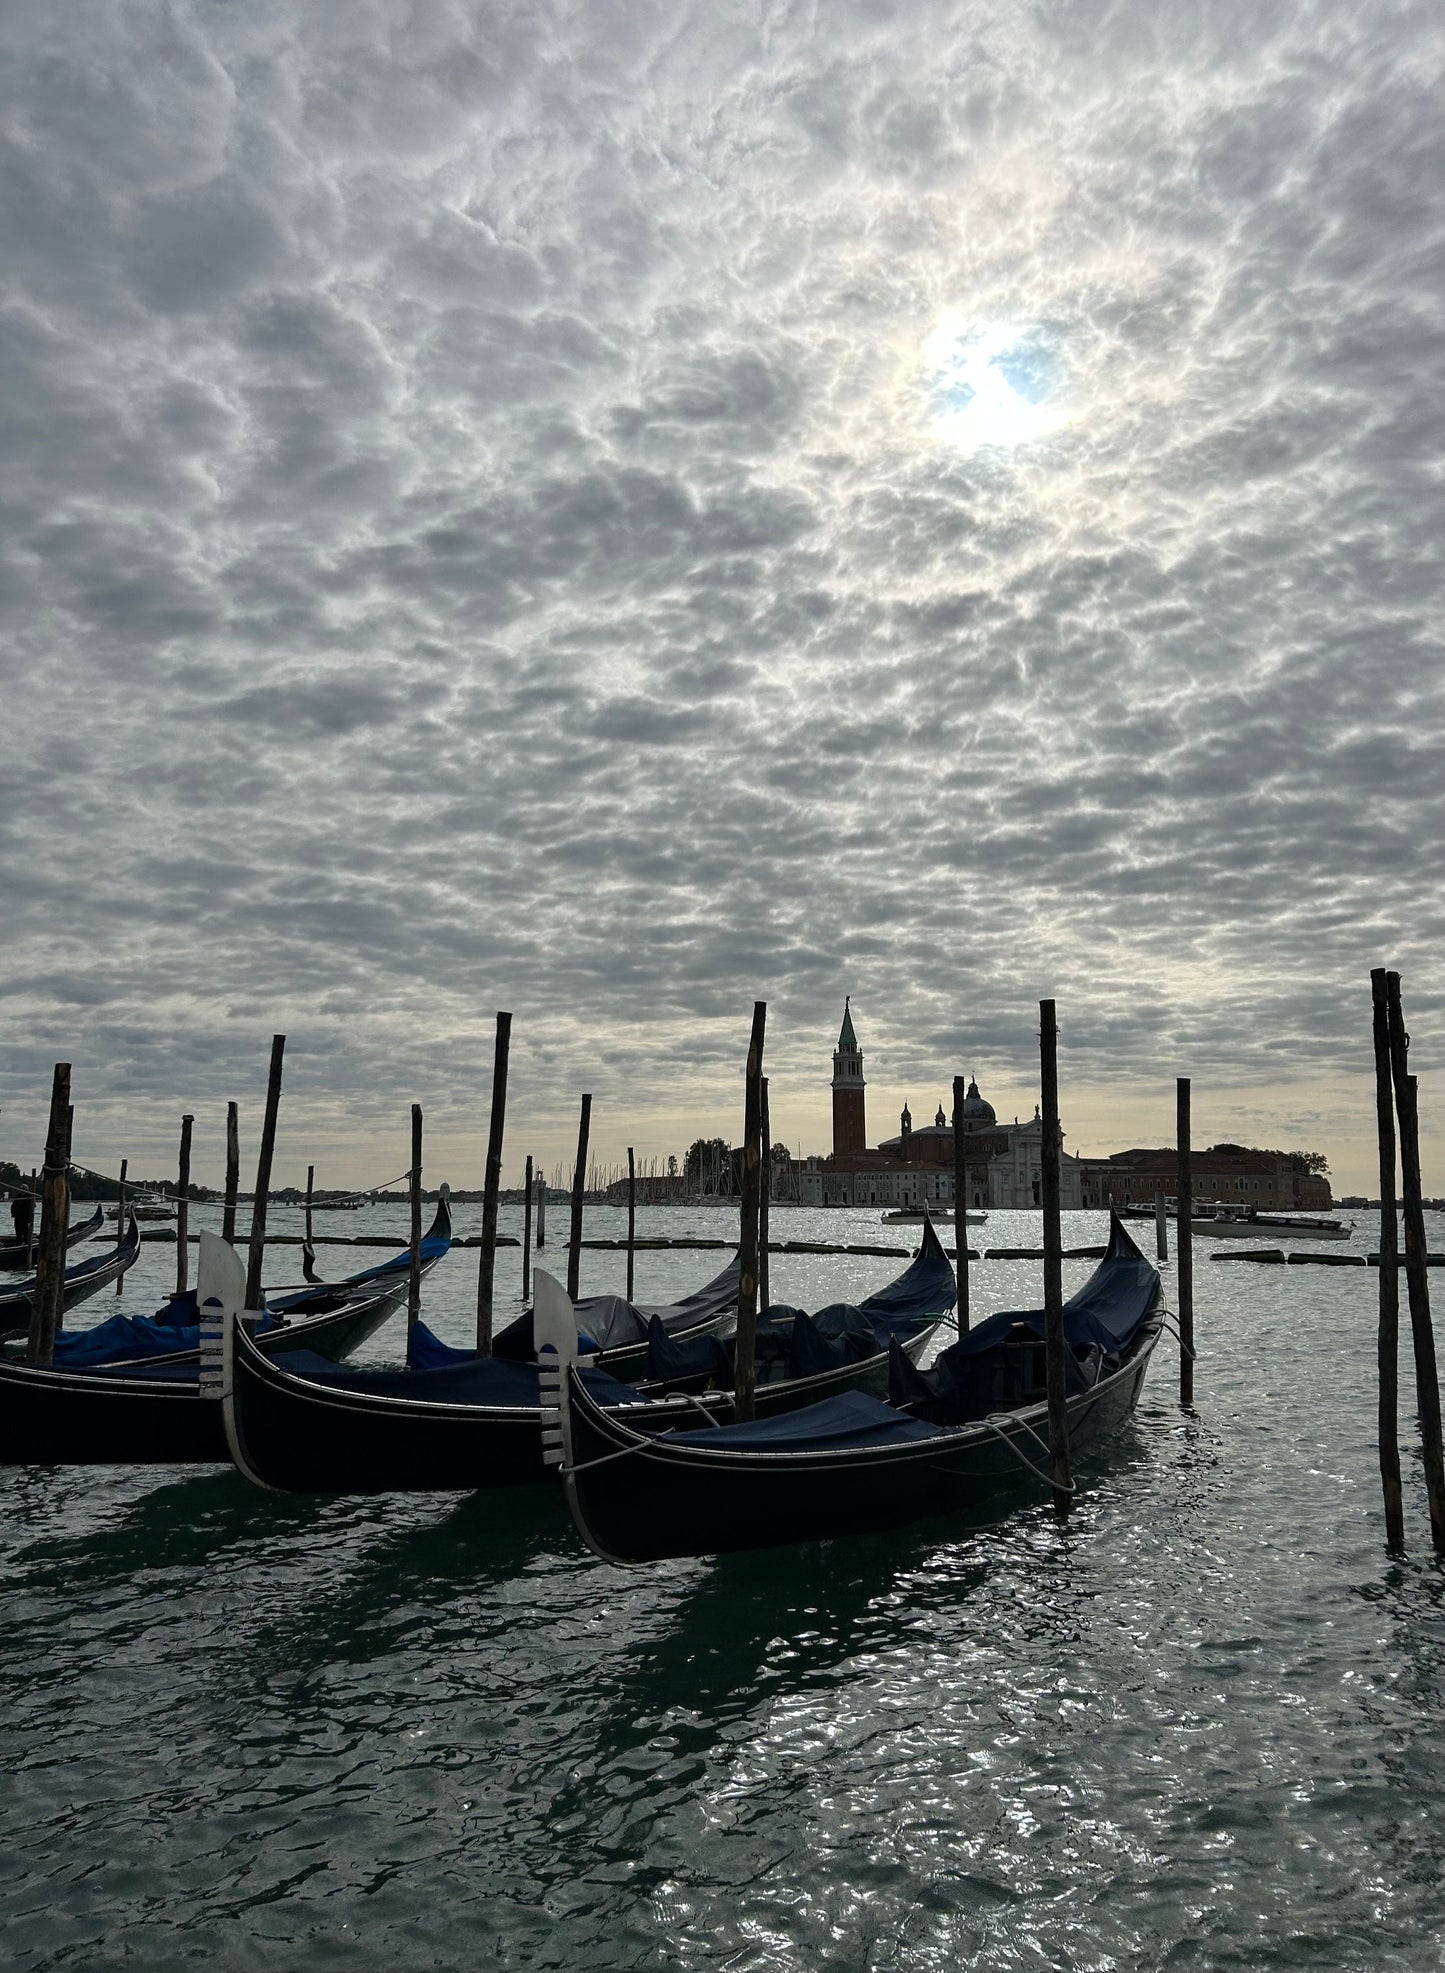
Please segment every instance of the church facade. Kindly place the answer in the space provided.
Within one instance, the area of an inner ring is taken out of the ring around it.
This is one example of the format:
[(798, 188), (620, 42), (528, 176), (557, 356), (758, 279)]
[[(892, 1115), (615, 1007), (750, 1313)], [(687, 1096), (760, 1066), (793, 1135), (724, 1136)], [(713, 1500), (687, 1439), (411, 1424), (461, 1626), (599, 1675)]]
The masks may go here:
[[(865, 1074), (848, 1000), (832, 1062), (833, 1150), (829, 1157), (808, 1157), (798, 1170), (799, 1202), (806, 1205), (954, 1206), (955, 1128), (940, 1102), (931, 1124), (915, 1128), (910, 1109), (905, 1103), (898, 1133), (870, 1149), (867, 1142)], [(971, 1077), (962, 1108), (967, 1206), (974, 1209), (1028, 1208), (1041, 1204), (1042, 1120), (1036, 1108), (1033, 1118), (1002, 1125)], [(1079, 1160), (1061, 1151), (1061, 1205), (1066, 1209), (1097, 1203)]]

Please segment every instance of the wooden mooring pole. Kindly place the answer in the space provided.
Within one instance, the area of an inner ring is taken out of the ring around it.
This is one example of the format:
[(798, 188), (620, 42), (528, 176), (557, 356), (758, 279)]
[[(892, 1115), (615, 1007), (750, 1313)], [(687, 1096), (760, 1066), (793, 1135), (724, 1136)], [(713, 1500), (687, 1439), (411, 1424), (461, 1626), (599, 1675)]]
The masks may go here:
[(964, 1120), (967, 1080), (965, 1076), (954, 1076), (953, 1086), (954, 1176), (956, 1265), (956, 1322), (959, 1335), (968, 1333), (971, 1321), (967, 1220), (967, 1180)]
[(1398, 1235), (1396, 1211), (1396, 1144), (1392, 1089), (1389, 1011), (1385, 968), (1375, 968), (1371, 974), (1372, 1019), (1380, 1196), (1379, 1261), (1378, 1271), (1379, 1311), (1377, 1346), (1379, 1462), (1385, 1511), (1387, 1545), (1396, 1551), (1404, 1548), (1404, 1524), (1398, 1424), (1398, 1334), (1399, 1322)]
[(627, 1150), (628, 1168), (628, 1217), (626, 1283), (626, 1299), (630, 1304), (634, 1299), (635, 1287), (636, 1192), (634, 1147), (629, 1146)]
[(490, 1356), (492, 1348), (498, 1207), (503, 1148), (511, 1020), (511, 1012), (497, 1011), (496, 1018), (493, 1083), (484, 1182), (483, 1212), (476, 1315), (476, 1348), (479, 1356)]
[(742, 1169), (739, 1302), (735, 1346), (735, 1418), (739, 1423), (753, 1419), (755, 1407), (755, 1357), (760, 1174), (758, 1147), (760, 1133), (762, 1066), (765, 1035), (766, 1003), (760, 1000), (755, 1003), (747, 1064)]
[(27, 1360), (34, 1365), (49, 1366), (53, 1359), (54, 1340), (63, 1313), (67, 1231), (69, 1214), (68, 1160), (70, 1128), (70, 1063), (58, 1063), (54, 1065), (51, 1103), (43, 1168), (40, 1179), (41, 1211), (35, 1277), (27, 1342)]
[(765, 1075), (761, 1081), (759, 1142), (760, 1156), (759, 1229), (759, 1251), (758, 1272), (760, 1309), (765, 1310), (771, 1305), (770, 1290), (770, 1211), (772, 1162), (770, 1151), (769, 1080)]
[(526, 1158), (524, 1192), (524, 1228), (522, 1246), (522, 1276), (521, 1291), (524, 1305), (530, 1293), (530, 1255), (532, 1224), (533, 1190), (533, 1159), (531, 1155)]
[(237, 1102), (230, 1101), (227, 1106), (225, 1191), (223, 1209), (222, 1238), (229, 1245), (235, 1244), (240, 1162), (238, 1107)]
[(1040, 1001), (1042, 1127), (1041, 1150), (1041, 1198), (1043, 1223), (1046, 1378), (1053, 1498), (1056, 1511), (1066, 1514), (1072, 1489), (1068, 1440), (1067, 1392), (1062, 1284), (1062, 1240), (1060, 1194), (1060, 1138), (1055, 1001)]
[(535, 1181), (537, 1190), (536, 1205), (536, 1248), (540, 1251), (545, 1249), (546, 1237), (547, 1180), (544, 1173), (538, 1170)]
[(582, 1095), (576, 1160), (573, 1176), (567, 1274), (567, 1287), (570, 1298), (575, 1302), (580, 1293), (580, 1263), (586, 1166), (590, 1125), (591, 1093)]
[(407, 1319), (409, 1328), (419, 1320), (421, 1300), (422, 1192), (422, 1157), (423, 1113), (420, 1104), (411, 1105), (411, 1155), (409, 1175), (410, 1219)]
[[(117, 1237), (118, 1241), (124, 1237), (126, 1218), (126, 1182), (128, 1171), (128, 1158), (122, 1158), (120, 1165), (119, 1184), (117, 1208)], [(124, 1272), (116, 1279), (115, 1294), (119, 1297), (124, 1291)]]
[(1168, 1262), (1168, 1238), (1165, 1196), (1162, 1190), (1157, 1190), (1154, 1197), (1154, 1207), (1156, 1238), (1156, 1258), (1161, 1265)]
[(314, 1164), (309, 1164), (307, 1168), (306, 1190), (304, 1205), (304, 1245), (308, 1248), (313, 1247), (314, 1237), (313, 1213), (314, 1209)]
[(260, 1310), (266, 1226), (283, 1069), (285, 1035), (275, 1035), (273, 1039), (250, 1230), (246, 1287), (244, 1300), (246, 1311)]
[(1416, 1372), (1417, 1402), (1432, 1540), (1436, 1552), (1445, 1551), (1445, 1472), (1437, 1366), (1430, 1310), (1419, 1148), (1416, 1079), (1407, 1072), (1408, 1035), (1404, 1026), (1399, 974), (1391, 970), (1386, 976), (1392, 1075), (1399, 1129), (1406, 1279)]
[(186, 1113), (182, 1118), (178, 1162), (177, 1201), (177, 1225), (176, 1296), (184, 1296), (188, 1287), (188, 1255), (189, 1199), (191, 1152), (194, 1116)]
[(1176, 1079), (1177, 1137), (1177, 1313), (1180, 1342), (1180, 1404), (1187, 1406), (1193, 1405), (1194, 1339), (1192, 1220), (1191, 1080), (1184, 1076)]

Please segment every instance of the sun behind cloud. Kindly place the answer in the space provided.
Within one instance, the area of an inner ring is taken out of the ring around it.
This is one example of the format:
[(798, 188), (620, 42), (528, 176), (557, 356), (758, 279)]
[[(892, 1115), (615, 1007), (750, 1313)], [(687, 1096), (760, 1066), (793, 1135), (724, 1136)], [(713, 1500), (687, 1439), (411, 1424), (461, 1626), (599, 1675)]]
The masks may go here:
[(1048, 436), (1067, 422), (1068, 412), (1062, 389), (1062, 365), (1050, 339), (1040, 327), (1010, 322), (973, 322), (957, 311), (947, 312), (923, 343), (921, 354), (932, 425), (941, 438), (964, 452), (1015, 448)]

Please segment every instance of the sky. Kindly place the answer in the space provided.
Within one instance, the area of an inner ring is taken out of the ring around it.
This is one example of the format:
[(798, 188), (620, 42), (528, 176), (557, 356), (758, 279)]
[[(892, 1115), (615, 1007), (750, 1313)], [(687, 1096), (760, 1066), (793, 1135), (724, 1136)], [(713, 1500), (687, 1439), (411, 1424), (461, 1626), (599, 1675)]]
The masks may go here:
[(570, 1160), (579, 1092), (593, 1093), (593, 1155), (664, 1157), (702, 1133), (739, 1137), (751, 1003), (766, 999), (774, 1133), (806, 1152), (829, 1149), (829, 1055), (851, 993), (877, 1138), (973, 1071), (1002, 1115), (1033, 1110), (1039, 998), (1058, 1000), (1063, 1123), (1074, 1151), (1170, 1141), (1176, 1075), (1193, 1077), (1195, 1136), (1325, 1149), (1339, 1190), (1373, 1185), (1369, 967), (1400, 968), (1422, 1090), (1427, 1189), (1445, 1190), (1441, 541), (1445, 539), (1445, 10), (1430, 4), (1007, 4), (476, 4), (476, 0), (12, 1), (0, 13), (0, 802), (6, 909), (0, 1021), (0, 1154), (38, 1162), (53, 1061), (73, 1062), (77, 1158), (164, 1170), (191, 1109), (200, 1177), (219, 1175), (228, 1097), (253, 1156), (272, 1032), (288, 1035), (277, 1178), (366, 1185), (406, 1166), (410, 1102), (426, 1108), (429, 1178), (481, 1179), (496, 1009), (514, 1014), (505, 1176)]

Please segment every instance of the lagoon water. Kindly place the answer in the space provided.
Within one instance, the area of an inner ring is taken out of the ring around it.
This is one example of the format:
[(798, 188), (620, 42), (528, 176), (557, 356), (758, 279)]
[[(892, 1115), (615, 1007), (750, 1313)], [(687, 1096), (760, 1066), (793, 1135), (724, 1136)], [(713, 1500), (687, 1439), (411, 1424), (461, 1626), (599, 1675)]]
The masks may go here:
[[(526, 1493), (321, 1500), (267, 1496), (226, 1470), (0, 1470), (0, 1964), (15, 1969), (581, 1968), (788, 1969), (1436, 1968), (1445, 1963), (1445, 1575), (1430, 1559), (1411, 1415), (1406, 1407), (1408, 1560), (1386, 1556), (1374, 1451), (1374, 1271), (1216, 1264), (1198, 1243), (1196, 1407), (1181, 1413), (1172, 1345), (1162, 1344), (1134, 1427), (1086, 1477), (1066, 1528), (1028, 1486), (981, 1517), (877, 1537), (625, 1572), (585, 1551), (558, 1496)], [(817, 1306), (882, 1284), (902, 1261), (775, 1256), (773, 1297)], [(777, 1211), (775, 1238), (909, 1242), (870, 1213)], [(461, 1342), (474, 1304), (476, 1252), (461, 1250), (428, 1285), (427, 1318)], [(641, 1253), (638, 1296), (664, 1300), (714, 1273), (725, 1255)], [(979, 1263), (975, 1312), (1038, 1301), (1039, 1263)], [(150, 1245), (124, 1293), (75, 1313), (150, 1310), (174, 1269), (174, 1249)], [(730, 1233), (727, 1214), (654, 1208), (639, 1215), (644, 1233)], [(973, 1244), (1037, 1242), (1037, 1215), (994, 1214)], [(585, 1253), (583, 1290), (622, 1285), (622, 1255)], [(318, 1219), (319, 1231), (402, 1229), (378, 1210)], [(504, 1306), (519, 1307), (517, 1250), (498, 1256)], [(1103, 1238), (1103, 1215), (1073, 1214), (1065, 1243)], [(565, 1212), (552, 1208), (552, 1264), (564, 1271)], [(588, 1235), (618, 1232), (623, 1215), (596, 1211)], [(327, 1272), (345, 1271), (346, 1249), (321, 1249)], [(399, 1322), (367, 1354), (386, 1356)]]

